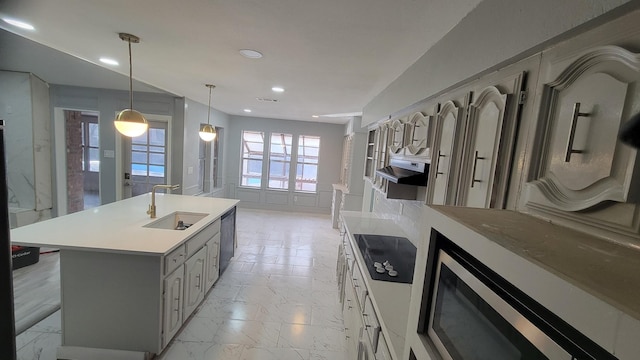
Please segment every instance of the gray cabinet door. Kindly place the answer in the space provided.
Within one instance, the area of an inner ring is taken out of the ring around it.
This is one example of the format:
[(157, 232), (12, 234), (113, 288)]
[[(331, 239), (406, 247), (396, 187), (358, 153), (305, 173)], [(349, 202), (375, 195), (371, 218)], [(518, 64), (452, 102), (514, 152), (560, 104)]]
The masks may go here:
[(163, 318), (163, 336), (162, 347), (165, 347), (181, 327), (183, 322), (183, 298), (184, 276), (184, 270), (182, 265), (171, 274), (164, 280)]
[(207, 250), (207, 257), (206, 266), (207, 270), (206, 275), (206, 285), (205, 292), (212, 287), (217, 280), (219, 276), (219, 255), (220, 233), (217, 233), (212, 239), (208, 241), (206, 246)]
[(184, 299), (184, 318), (188, 318), (204, 298), (205, 278), (206, 271), (205, 270), (206, 255), (207, 247), (205, 246), (185, 262), (185, 276)]

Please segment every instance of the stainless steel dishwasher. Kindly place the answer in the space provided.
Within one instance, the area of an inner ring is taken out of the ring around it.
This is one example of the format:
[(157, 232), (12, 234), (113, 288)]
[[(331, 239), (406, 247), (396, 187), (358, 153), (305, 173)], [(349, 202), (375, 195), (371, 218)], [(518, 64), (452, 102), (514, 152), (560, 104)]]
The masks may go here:
[(221, 276), (234, 254), (236, 231), (236, 207), (233, 208), (221, 216), (221, 222), (220, 253), (220, 257), (219, 270)]

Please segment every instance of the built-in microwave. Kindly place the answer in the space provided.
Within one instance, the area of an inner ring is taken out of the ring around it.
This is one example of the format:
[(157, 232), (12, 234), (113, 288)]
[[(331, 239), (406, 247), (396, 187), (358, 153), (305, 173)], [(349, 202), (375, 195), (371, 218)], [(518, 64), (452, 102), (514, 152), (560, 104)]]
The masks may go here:
[(434, 230), (427, 263), (430, 280), (426, 279), (423, 291), (423, 305), (418, 332), (425, 336), (444, 360), (468, 360), (472, 359), (503, 360), (537, 360), (541, 359), (560, 360), (612, 360), (617, 358), (599, 346), (499, 275)]
[(428, 334), (441, 355), (447, 360), (462, 359), (512, 360), (519, 359), (572, 359), (571, 355), (523, 316), (449, 255), (441, 250), (438, 262), (436, 278), (437, 278), (429, 321)]

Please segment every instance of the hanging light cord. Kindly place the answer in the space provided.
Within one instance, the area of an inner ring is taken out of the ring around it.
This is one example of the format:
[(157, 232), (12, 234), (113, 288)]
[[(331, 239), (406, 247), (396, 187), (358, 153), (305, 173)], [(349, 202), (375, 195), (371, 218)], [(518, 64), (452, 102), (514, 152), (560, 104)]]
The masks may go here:
[(208, 111), (207, 124), (210, 125), (210, 121), (211, 103), (211, 94), (213, 86), (208, 86), (209, 88), (209, 96)]
[(129, 73), (130, 97), (130, 109), (133, 110), (133, 99), (132, 80), (132, 55), (131, 44), (131, 40), (129, 37), (128, 41), (129, 55), (129, 61), (130, 69)]

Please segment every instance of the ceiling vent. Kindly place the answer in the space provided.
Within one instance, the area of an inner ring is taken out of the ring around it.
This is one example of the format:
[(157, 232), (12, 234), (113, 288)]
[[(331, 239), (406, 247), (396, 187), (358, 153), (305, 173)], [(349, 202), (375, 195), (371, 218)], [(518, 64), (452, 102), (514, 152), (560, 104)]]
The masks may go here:
[(256, 98), (258, 101), (265, 102), (278, 102), (278, 100), (276, 99), (268, 98), (258, 97)]

